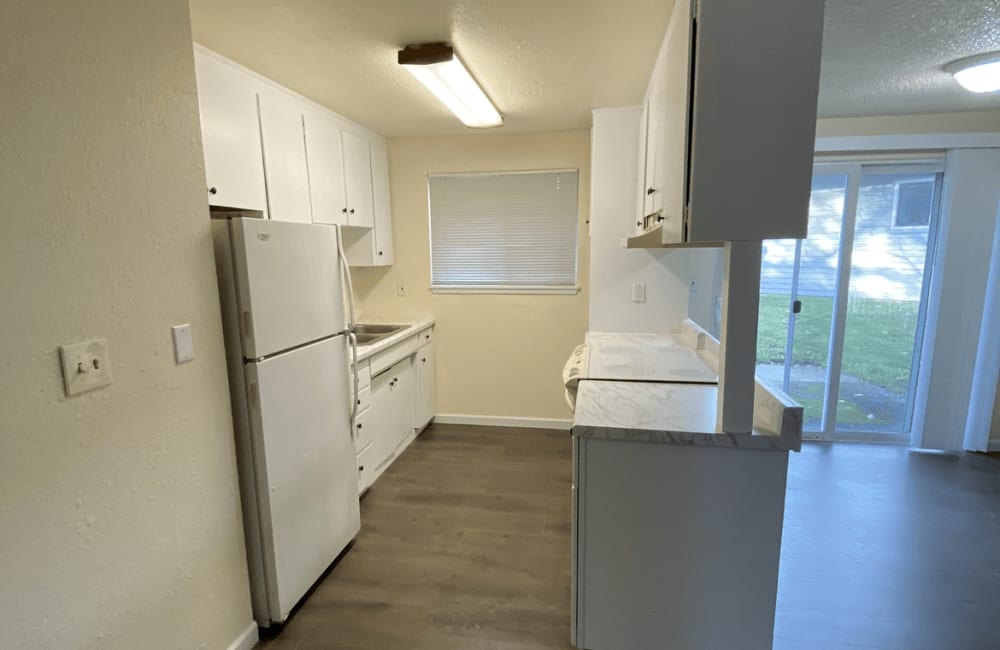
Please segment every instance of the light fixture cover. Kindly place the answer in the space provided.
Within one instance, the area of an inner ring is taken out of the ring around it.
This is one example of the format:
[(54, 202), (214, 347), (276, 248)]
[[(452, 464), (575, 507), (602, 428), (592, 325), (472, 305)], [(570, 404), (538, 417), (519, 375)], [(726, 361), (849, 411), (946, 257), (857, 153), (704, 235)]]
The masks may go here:
[(945, 66), (945, 70), (953, 75), (957, 82), (967, 90), (977, 93), (988, 93), (1000, 91), (1000, 52), (994, 52), (961, 59)]
[(484, 128), (499, 126), (503, 123), (502, 117), (490, 100), (455, 53), (450, 45), (443, 43), (431, 43), (420, 45), (411, 45), (398, 52), (398, 62), (450, 109), (467, 127)]

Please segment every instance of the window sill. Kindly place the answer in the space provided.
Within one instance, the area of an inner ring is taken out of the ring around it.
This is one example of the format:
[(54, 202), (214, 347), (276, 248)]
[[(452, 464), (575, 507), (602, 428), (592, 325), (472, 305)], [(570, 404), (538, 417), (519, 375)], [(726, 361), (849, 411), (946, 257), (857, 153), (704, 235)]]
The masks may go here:
[(564, 286), (534, 286), (466, 285), (457, 286), (451, 285), (430, 286), (431, 292), (437, 294), (513, 294), (536, 295), (574, 295), (580, 292), (580, 285)]

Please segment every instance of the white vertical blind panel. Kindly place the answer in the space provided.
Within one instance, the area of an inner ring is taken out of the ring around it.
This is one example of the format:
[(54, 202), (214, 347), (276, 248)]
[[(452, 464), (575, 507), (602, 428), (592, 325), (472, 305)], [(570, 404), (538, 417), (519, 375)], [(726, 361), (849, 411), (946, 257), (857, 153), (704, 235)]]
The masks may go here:
[(428, 178), (431, 228), (432, 286), (524, 286), (555, 287), (575, 285), (577, 265), (578, 171), (563, 171), (438, 175)]

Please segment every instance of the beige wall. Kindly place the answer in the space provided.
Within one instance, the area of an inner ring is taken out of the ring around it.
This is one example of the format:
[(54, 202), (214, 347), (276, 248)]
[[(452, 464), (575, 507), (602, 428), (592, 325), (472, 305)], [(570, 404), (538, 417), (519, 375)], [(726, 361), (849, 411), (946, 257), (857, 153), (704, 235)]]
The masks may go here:
[(973, 112), (923, 114), (817, 119), (817, 137), (858, 136), (868, 136), (906, 134), (947, 134), (990, 132), (1000, 131), (1000, 111), (977, 111)]
[[(379, 322), (430, 316), (438, 320), (435, 343), (437, 359), (438, 413), (568, 419), (571, 415), (562, 396), (561, 369), (573, 347), (583, 341), (587, 319), (588, 238), (586, 225), (589, 201), (589, 131), (524, 135), (473, 134), (460, 136), (390, 139), (389, 146), (395, 264), (387, 269), (354, 269), (356, 294), (365, 319)], [(578, 277), (583, 289), (578, 295), (431, 294), (426, 178), (428, 173), (539, 169), (549, 168), (579, 168), (579, 252)], [(404, 280), (408, 296), (396, 296), (396, 282)]]
[[(226, 648), (251, 621), (220, 319), (204, 187), (187, 0), (145, 0), (130, 2), (67, 2), (17, 0), (3, 3), (0, 123), (0, 320), (3, 326), (0, 407), (0, 648)], [(114, 385), (72, 398), (65, 398), (59, 372), (57, 346), (93, 337), (108, 338)], [(180, 367), (172, 361), (170, 324), (193, 323), (196, 360)]]

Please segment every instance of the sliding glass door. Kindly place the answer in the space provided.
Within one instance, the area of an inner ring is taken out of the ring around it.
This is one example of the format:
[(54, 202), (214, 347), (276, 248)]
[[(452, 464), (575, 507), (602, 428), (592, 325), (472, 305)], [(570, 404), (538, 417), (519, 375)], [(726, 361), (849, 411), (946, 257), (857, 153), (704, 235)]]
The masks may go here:
[(932, 250), (935, 237), (942, 175), (940, 166), (933, 164), (818, 164), (814, 170), (809, 217), (809, 237), (804, 240), (775, 240), (764, 242), (758, 346), (758, 377), (783, 390), (804, 407), (804, 429), (807, 436), (824, 439), (906, 439), (910, 432)]

